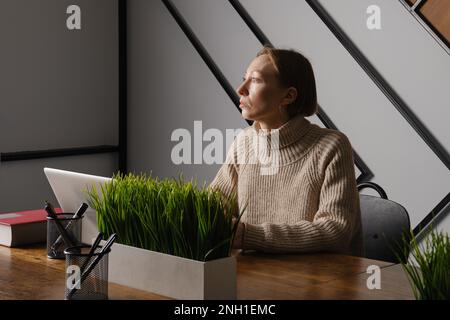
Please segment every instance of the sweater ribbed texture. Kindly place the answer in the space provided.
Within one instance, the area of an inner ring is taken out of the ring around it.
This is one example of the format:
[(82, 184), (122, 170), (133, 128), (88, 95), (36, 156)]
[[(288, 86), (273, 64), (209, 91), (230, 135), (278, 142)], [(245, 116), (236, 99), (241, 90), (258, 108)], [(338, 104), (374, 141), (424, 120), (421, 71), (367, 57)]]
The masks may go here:
[(257, 122), (243, 130), (234, 140), (227, 154), (226, 160), (209, 186), (221, 192), (227, 198), (237, 193), (239, 208), (236, 208), (236, 214), (246, 208), (240, 220), (245, 224), (243, 249), (270, 252), (307, 252), (330, 251), (358, 255), (362, 255), (362, 241), (359, 196), (356, 184), (352, 147), (347, 137), (339, 131), (321, 128), (301, 116), (296, 116), (276, 130), (262, 130)]

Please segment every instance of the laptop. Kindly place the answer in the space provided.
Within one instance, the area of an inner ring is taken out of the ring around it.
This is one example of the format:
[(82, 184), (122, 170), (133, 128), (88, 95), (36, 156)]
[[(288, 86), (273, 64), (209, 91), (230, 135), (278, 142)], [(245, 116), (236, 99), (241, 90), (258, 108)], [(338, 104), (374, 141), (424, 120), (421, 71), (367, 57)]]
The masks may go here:
[[(90, 189), (95, 186), (99, 195), (101, 195), (101, 185), (112, 180), (112, 178), (98, 176), (81, 173), (50, 168), (44, 168), (44, 172), (59, 204), (63, 211), (72, 213), (76, 211), (83, 202), (88, 203), (88, 197), (85, 190)], [(82, 222), (82, 242), (88, 244), (92, 243), (92, 239), (96, 237), (98, 233), (96, 214), (95, 210), (89, 208), (85, 213)]]

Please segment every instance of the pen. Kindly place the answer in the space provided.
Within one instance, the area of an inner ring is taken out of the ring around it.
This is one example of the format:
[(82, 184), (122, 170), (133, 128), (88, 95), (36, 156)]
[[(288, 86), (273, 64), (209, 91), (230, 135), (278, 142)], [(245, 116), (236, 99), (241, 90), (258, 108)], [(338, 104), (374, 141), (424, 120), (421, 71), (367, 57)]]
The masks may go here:
[(75, 246), (74, 242), (71, 238), (70, 236), (61, 224), (61, 223), (58, 218), (51, 203), (47, 201), (46, 202), (45, 211), (47, 212), (48, 216), (52, 218), (53, 219), (58, 230), (63, 238), (63, 239), (66, 244), (66, 245), (70, 247)]
[[(86, 210), (87, 210), (88, 206), (86, 203), (83, 203), (76, 212), (73, 216), (72, 219), (77, 219), (82, 217)], [(52, 245), (50, 250), (55, 254), (55, 252), (57, 248), (61, 243), (61, 242), (63, 239), (62, 235), (60, 235)], [(71, 227), (74, 220), (71, 220), (67, 225), (65, 228), (66, 231), (69, 231)]]
[(95, 240), (91, 247), (87, 257), (80, 269), (81, 271), (81, 273), (83, 273), (87, 265), (95, 252), (95, 250), (98, 246), (101, 240), (102, 240), (102, 236), (103, 236), (101, 232), (99, 232), (96, 239)]

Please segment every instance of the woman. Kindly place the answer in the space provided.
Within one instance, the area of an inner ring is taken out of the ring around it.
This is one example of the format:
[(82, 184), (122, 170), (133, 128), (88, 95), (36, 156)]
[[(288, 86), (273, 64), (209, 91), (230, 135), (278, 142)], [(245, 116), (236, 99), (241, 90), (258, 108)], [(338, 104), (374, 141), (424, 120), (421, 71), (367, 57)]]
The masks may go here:
[[(260, 159), (260, 150), (254, 147), (262, 144), (245, 144), (246, 139), (235, 139), (228, 152), (226, 160), (209, 187), (220, 191), (227, 197), (237, 194), (240, 209), (245, 209), (238, 226), (233, 248), (237, 248), (270, 252), (306, 252), (329, 251), (361, 255), (362, 245), (359, 197), (356, 185), (352, 148), (348, 139), (343, 133), (312, 124), (305, 118), (318, 112), (314, 74), (310, 62), (298, 52), (264, 47), (250, 64), (238, 89), (243, 118), (255, 121), (252, 125), (241, 132), (242, 136), (263, 139), (265, 146), (277, 146), (263, 150), (263, 158), (275, 160), (271, 162), (272, 173), (262, 172), (263, 164), (248, 159)], [(235, 159), (247, 159), (243, 163)]]

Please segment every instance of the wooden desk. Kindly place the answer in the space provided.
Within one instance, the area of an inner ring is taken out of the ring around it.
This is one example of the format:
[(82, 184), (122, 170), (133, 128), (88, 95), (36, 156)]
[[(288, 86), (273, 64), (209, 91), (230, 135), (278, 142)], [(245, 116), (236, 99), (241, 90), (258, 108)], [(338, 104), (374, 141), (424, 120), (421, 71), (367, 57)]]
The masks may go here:
[[(245, 254), (236, 254), (238, 263), (237, 277), (238, 299), (369, 299), (414, 299), (407, 279), (400, 266), (385, 262), (341, 255), (329, 254), (294, 255)], [(0, 299), (63, 299), (65, 282), (65, 261), (48, 259), (46, 255), (46, 249), (42, 245), (12, 249), (0, 246)], [(109, 299), (168, 299), (162, 296), (110, 283), (109, 288)], [(378, 265), (381, 269), (381, 290), (369, 290), (366, 285), (366, 281), (369, 276), (366, 272), (368, 265)]]

